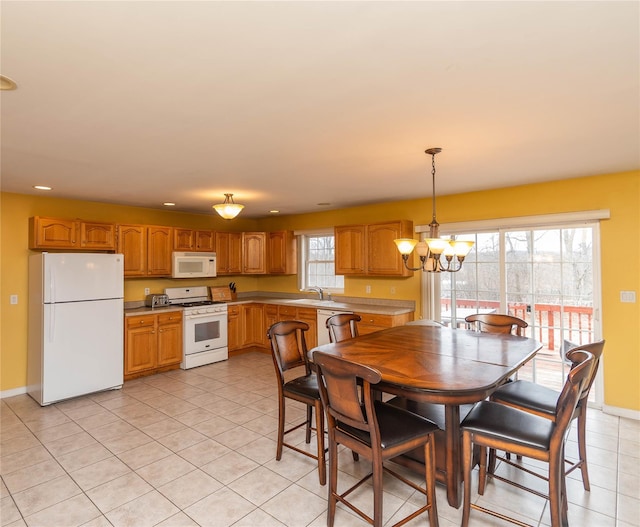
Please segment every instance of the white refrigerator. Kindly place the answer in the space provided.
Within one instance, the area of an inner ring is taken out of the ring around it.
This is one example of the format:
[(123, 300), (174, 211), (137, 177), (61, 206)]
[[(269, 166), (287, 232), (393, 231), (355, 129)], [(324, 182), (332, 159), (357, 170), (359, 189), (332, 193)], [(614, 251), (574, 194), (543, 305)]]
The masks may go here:
[(27, 392), (42, 406), (73, 397), (109, 389), (120, 388), (123, 383), (123, 313), (124, 279), (122, 254), (90, 253), (37, 253), (29, 257), (29, 298)]

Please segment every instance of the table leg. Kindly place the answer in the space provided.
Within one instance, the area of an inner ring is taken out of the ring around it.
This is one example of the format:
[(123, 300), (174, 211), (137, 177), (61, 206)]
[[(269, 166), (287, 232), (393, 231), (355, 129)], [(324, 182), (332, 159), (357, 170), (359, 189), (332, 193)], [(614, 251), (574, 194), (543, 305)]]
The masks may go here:
[(462, 483), (461, 470), (461, 455), (460, 451), (462, 447), (460, 433), (460, 407), (457, 405), (445, 405), (445, 426), (446, 446), (445, 451), (446, 483), (447, 497), (449, 505), (456, 508), (460, 508), (462, 495), (460, 487)]

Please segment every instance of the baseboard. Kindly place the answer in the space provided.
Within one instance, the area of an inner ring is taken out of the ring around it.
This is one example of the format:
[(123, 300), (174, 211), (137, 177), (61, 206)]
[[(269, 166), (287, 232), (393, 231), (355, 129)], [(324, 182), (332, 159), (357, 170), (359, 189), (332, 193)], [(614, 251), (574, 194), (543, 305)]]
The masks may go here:
[(640, 411), (623, 408), (603, 405), (602, 411), (604, 413), (635, 420), (640, 420)]
[(25, 385), (24, 387), (14, 388), (16, 389), (7, 390), (0, 392), (0, 399), (8, 398), (28, 393), (27, 392), (27, 388)]

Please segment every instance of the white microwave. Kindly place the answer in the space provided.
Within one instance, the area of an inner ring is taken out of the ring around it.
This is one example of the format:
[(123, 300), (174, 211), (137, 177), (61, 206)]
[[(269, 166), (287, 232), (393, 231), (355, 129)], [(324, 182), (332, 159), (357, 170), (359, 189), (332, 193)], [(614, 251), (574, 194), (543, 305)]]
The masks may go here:
[(172, 264), (172, 278), (195, 278), (216, 277), (216, 253), (212, 252), (173, 252)]

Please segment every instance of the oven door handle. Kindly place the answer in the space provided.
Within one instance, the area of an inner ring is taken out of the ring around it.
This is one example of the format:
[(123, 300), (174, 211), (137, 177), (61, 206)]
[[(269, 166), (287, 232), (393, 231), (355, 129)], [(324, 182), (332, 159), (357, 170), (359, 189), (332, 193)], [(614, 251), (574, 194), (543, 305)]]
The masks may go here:
[(189, 320), (207, 318), (212, 318), (223, 317), (227, 314), (223, 313), (204, 313), (202, 314), (195, 314), (189, 315), (185, 317), (185, 320)]

